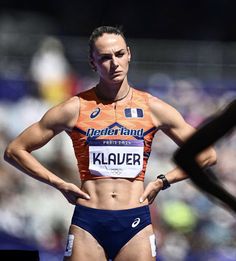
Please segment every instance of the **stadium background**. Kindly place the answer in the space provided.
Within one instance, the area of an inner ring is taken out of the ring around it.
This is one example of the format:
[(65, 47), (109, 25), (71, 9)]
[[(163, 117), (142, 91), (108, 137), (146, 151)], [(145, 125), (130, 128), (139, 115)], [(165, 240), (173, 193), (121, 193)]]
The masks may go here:
[[(91, 87), (98, 79), (87, 63), (87, 44), (89, 35), (94, 28), (100, 25), (122, 25), (132, 52), (132, 60), (129, 76), (130, 81), (137, 89), (146, 90), (170, 103), (178, 109), (189, 123), (197, 126), (208, 117), (222, 108), (236, 96), (236, 16), (234, 15), (236, 4), (232, 1), (148, 1), (144, 4), (131, 1), (42, 1), (10, 1), (0, 1), (0, 152), (0, 249), (39, 249), (42, 261), (60, 261), (62, 257), (73, 207), (69, 205), (60, 193), (50, 187), (21, 174), (3, 161), (2, 154), (7, 143), (27, 126), (40, 118), (48, 108), (74, 94)], [(203, 260), (236, 261), (236, 227), (235, 216), (229, 211), (215, 204), (195, 188), (189, 180), (174, 185), (167, 191), (161, 192), (151, 208), (157, 235), (160, 259), (164, 261), (184, 261)], [(60, 176), (78, 184), (76, 164), (70, 142), (66, 134), (61, 134), (44, 148), (35, 153), (43, 163)], [(236, 141), (236, 135), (233, 131), (230, 136), (225, 137), (215, 144), (219, 157), (218, 164), (214, 168), (224, 184), (235, 196), (236, 192)], [(164, 173), (173, 167), (172, 155), (176, 148), (175, 144), (159, 132), (154, 141), (152, 154), (149, 162), (146, 183), (156, 177), (157, 173)]]

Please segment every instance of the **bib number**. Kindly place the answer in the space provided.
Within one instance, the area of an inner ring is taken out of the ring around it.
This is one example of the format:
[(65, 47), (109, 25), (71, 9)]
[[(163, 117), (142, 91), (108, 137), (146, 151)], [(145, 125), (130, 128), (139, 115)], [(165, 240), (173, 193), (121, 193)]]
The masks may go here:
[(143, 140), (94, 140), (89, 142), (89, 169), (92, 175), (101, 176), (105, 176), (127, 178), (134, 178), (140, 173), (143, 168), (143, 151), (144, 149), (143, 144)]

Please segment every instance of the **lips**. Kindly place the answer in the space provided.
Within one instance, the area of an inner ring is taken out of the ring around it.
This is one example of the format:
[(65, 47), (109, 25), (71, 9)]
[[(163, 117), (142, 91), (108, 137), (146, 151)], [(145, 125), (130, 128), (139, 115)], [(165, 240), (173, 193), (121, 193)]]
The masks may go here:
[(121, 74), (123, 72), (119, 71), (113, 71), (115, 72), (111, 72), (110, 75), (112, 76), (116, 76)]

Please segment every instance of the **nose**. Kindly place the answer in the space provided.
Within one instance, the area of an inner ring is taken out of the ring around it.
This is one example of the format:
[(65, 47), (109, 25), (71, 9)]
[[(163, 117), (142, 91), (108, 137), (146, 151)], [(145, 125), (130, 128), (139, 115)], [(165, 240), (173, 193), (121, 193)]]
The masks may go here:
[(119, 64), (118, 63), (117, 59), (114, 55), (111, 60), (111, 67), (113, 68), (117, 68)]

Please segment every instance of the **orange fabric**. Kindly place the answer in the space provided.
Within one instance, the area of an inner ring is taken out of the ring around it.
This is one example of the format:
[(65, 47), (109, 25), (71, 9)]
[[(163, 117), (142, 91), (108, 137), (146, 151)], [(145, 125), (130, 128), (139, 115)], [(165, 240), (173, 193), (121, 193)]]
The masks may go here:
[[(93, 88), (80, 94), (79, 93), (80, 101), (80, 113), (77, 122), (70, 135), (72, 140), (76, 158), (77, 158), (78, 166), (81, 180), (86, 180), (102, 178), (108, 178), (103, 176), (95, 176), (90, 173), (89, 168), (89, 147), (86, 141), (89, 137), (86, 135), (96, 135), (96, 132), (102, 135), (96, 137), (94, 136), (91, 138), (102, 139), (110, 139), (129, 140), (140, 139), (144, 140), (144, 152), (143, 169), (135, 179), (144, 181), (144, 179), (147, 163), (151, 150), (152, 141), (157, 129), (155, 127), (152, 123), (149, 109), (147, 103), (148, 94), (146, 93), (132, 88), (132, 96), (131, 100), (125, 103), (119, 102), (115, 109), (114, 104), (106, 104), (98, 99)], [(128, 118), (124, 111), (128, 108), (141, 109), (143, 113), (143, 117), (134, 117)], [(119, 129), (123, 127), (130, 130), (137, 130), (137, 135), (122, 135)], [(113, 131), (118, 128), (117, 132)], [(142, 136), (138, 137), (139, 133)], [(105, 130), (102, 133), (101, 130)]]

